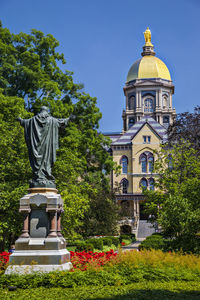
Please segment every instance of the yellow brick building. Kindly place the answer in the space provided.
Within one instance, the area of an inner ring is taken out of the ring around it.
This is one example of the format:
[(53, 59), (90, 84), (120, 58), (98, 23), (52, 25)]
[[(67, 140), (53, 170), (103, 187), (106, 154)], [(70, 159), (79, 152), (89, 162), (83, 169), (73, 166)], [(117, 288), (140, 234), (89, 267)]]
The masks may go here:
[(166, 141), (167, 135), (166, 129), (173, 120), (176, 114), (175, 110), (172, 106), (172, 96), (174, 92), (174, 86), (168, 69), (164, 62), (155, 56), (154, 48), (151, 42), (151, 33), (148, 27), (144, 34), (145, 40), (145, 44), (143, 48), (142, 57), (135, 62), (130, 68), (124, 88), (125, 100), (125, 109), (122, 114), (123, 122), (123, 129), (121, 133), (114, 133), (104, 134), (111, 138), (112, 142), (110, 151), (115, 162), (121, 166), (121, 174), (117, 176), (112, 174), (111, 179), (111, 183), (116, 192), (116, 200), (121, 207), (121, 218), (120, 225), (122, 233), (130, 232), (137, 233), (138, 220), (146, 219), (143, 208), (144, 197), (142, 193), (142, 185), (148, 189), (154, 189), (154, 183), (155, 177), (159, 175), (154, 173), (153, 166), (156, 159), (153, 151), (159, 149), (160, 145)]

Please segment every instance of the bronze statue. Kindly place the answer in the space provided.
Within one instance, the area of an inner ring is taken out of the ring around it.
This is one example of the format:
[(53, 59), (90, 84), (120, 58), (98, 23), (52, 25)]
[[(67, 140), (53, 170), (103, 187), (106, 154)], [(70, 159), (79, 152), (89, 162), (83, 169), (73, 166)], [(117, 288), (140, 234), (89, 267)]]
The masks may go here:
[(55, 188), (55, 179), (51, 173), (52, 167), (56, 160), (56, 151), (59, 147), (58, 142), (58, 129), (67, 125), (69, 119), (57, 119), (51, 116), (48, 111), (48, 107), (42, 106), (39, 113), (35, 116), (30, 119), (21, 119), (19, 116), (18, 120), (24, 128), (25, 140), (28, 148), (29, 158), (30, 163), (33, 173), (33, 177), (30, 183), (30, 187), (42, 187)]

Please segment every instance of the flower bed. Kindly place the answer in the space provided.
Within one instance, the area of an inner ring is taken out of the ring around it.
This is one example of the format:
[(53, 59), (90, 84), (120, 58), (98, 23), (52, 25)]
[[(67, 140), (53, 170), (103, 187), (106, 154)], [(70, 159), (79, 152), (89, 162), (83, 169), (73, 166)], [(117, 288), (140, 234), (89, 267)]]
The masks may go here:
[(71, 261), (74, 269), (78, 269), (83, 271), (87, 270), (90, 266), (98, 268), (105, 265), (108, 262), (115, 257), (116, 257), (117, 253), (116, 253), (112, 250), (111, 250), (107, 252), (93, 252), (91, 251), (87, 252), (83, 251), (81, 252), (76, 252), (70, 251), (71, 257)]
[(9, 259), (9, 257), (10, 253), (5, 251), (1, 253), (0, 254), (0, 270), (5, 270), (7, 266)]

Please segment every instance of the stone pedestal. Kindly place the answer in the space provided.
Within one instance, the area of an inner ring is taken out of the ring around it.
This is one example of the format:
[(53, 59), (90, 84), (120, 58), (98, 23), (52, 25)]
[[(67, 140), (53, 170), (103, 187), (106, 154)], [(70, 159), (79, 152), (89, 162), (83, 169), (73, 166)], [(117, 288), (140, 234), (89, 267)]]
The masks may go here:
[(23, 213), (24, 219), (22, 234), (15, 243), (15, 252), (10, 256), (9, 265), (5, 273), (8, 274), (14, 273), (25, 274), (38, 271), (41, 272), (48, 272), (56, 270), (69, 270), (72, 266), (70, 259), (70, 254), (66, 249), (66, 242), (61, 233), (61, 223), (60, 225), (61, 214), (63, 210), (63, 201), (57, 191), (56, 189), (38, 188), (31, 188), (29, 193), (20, 199), (20, 212)]

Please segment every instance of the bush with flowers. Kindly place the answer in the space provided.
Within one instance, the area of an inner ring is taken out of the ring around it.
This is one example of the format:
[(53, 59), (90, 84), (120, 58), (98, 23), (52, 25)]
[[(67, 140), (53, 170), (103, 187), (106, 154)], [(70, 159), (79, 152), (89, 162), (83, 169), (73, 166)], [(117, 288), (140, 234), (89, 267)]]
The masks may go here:
[(78, 269), (83, 271), (87, 270), (90, 267), (96, 267), (96, 268), (104, 266), (106, 264), (118, 254), (111, 250), (107, 252), (91, 252), (93, 251), (86, 252), (84, 251), (80, 252), (76, 252), (70, 251), (71, 257), (71, 261), (74, 269)]
[(6, 269), (8, 264), (9, 258), (10, 253), (5, 251), (3, 252), (1, 252), (0, 255), (0, 271), (1, 271)]
[(200, 257), (193, 255), (183, 255), (179, 253), (165, 253), (161, 251), (151, 250), (153, 251), (134, 251), (119, 252), (117, 255), (114, 251), (95, 253), (86, 253), (88, 252), (75, 253), (71, 252), (71, 260), (74, 266), (71, 272), (67, 271), (61, 271), (46, 273), (36, 273), (24, 275), (9, 275), (1, 274), (0, 279), (0, 288), (5, 288), (11, 285), (19, 288), (26, 289), (41, 287), (55, 288), (70, 288), (90, 286), (123, 286), (134, 283), (148, 281), (167, 282), (171, 281), (194, 282), (198, 283), (200, 286)]

